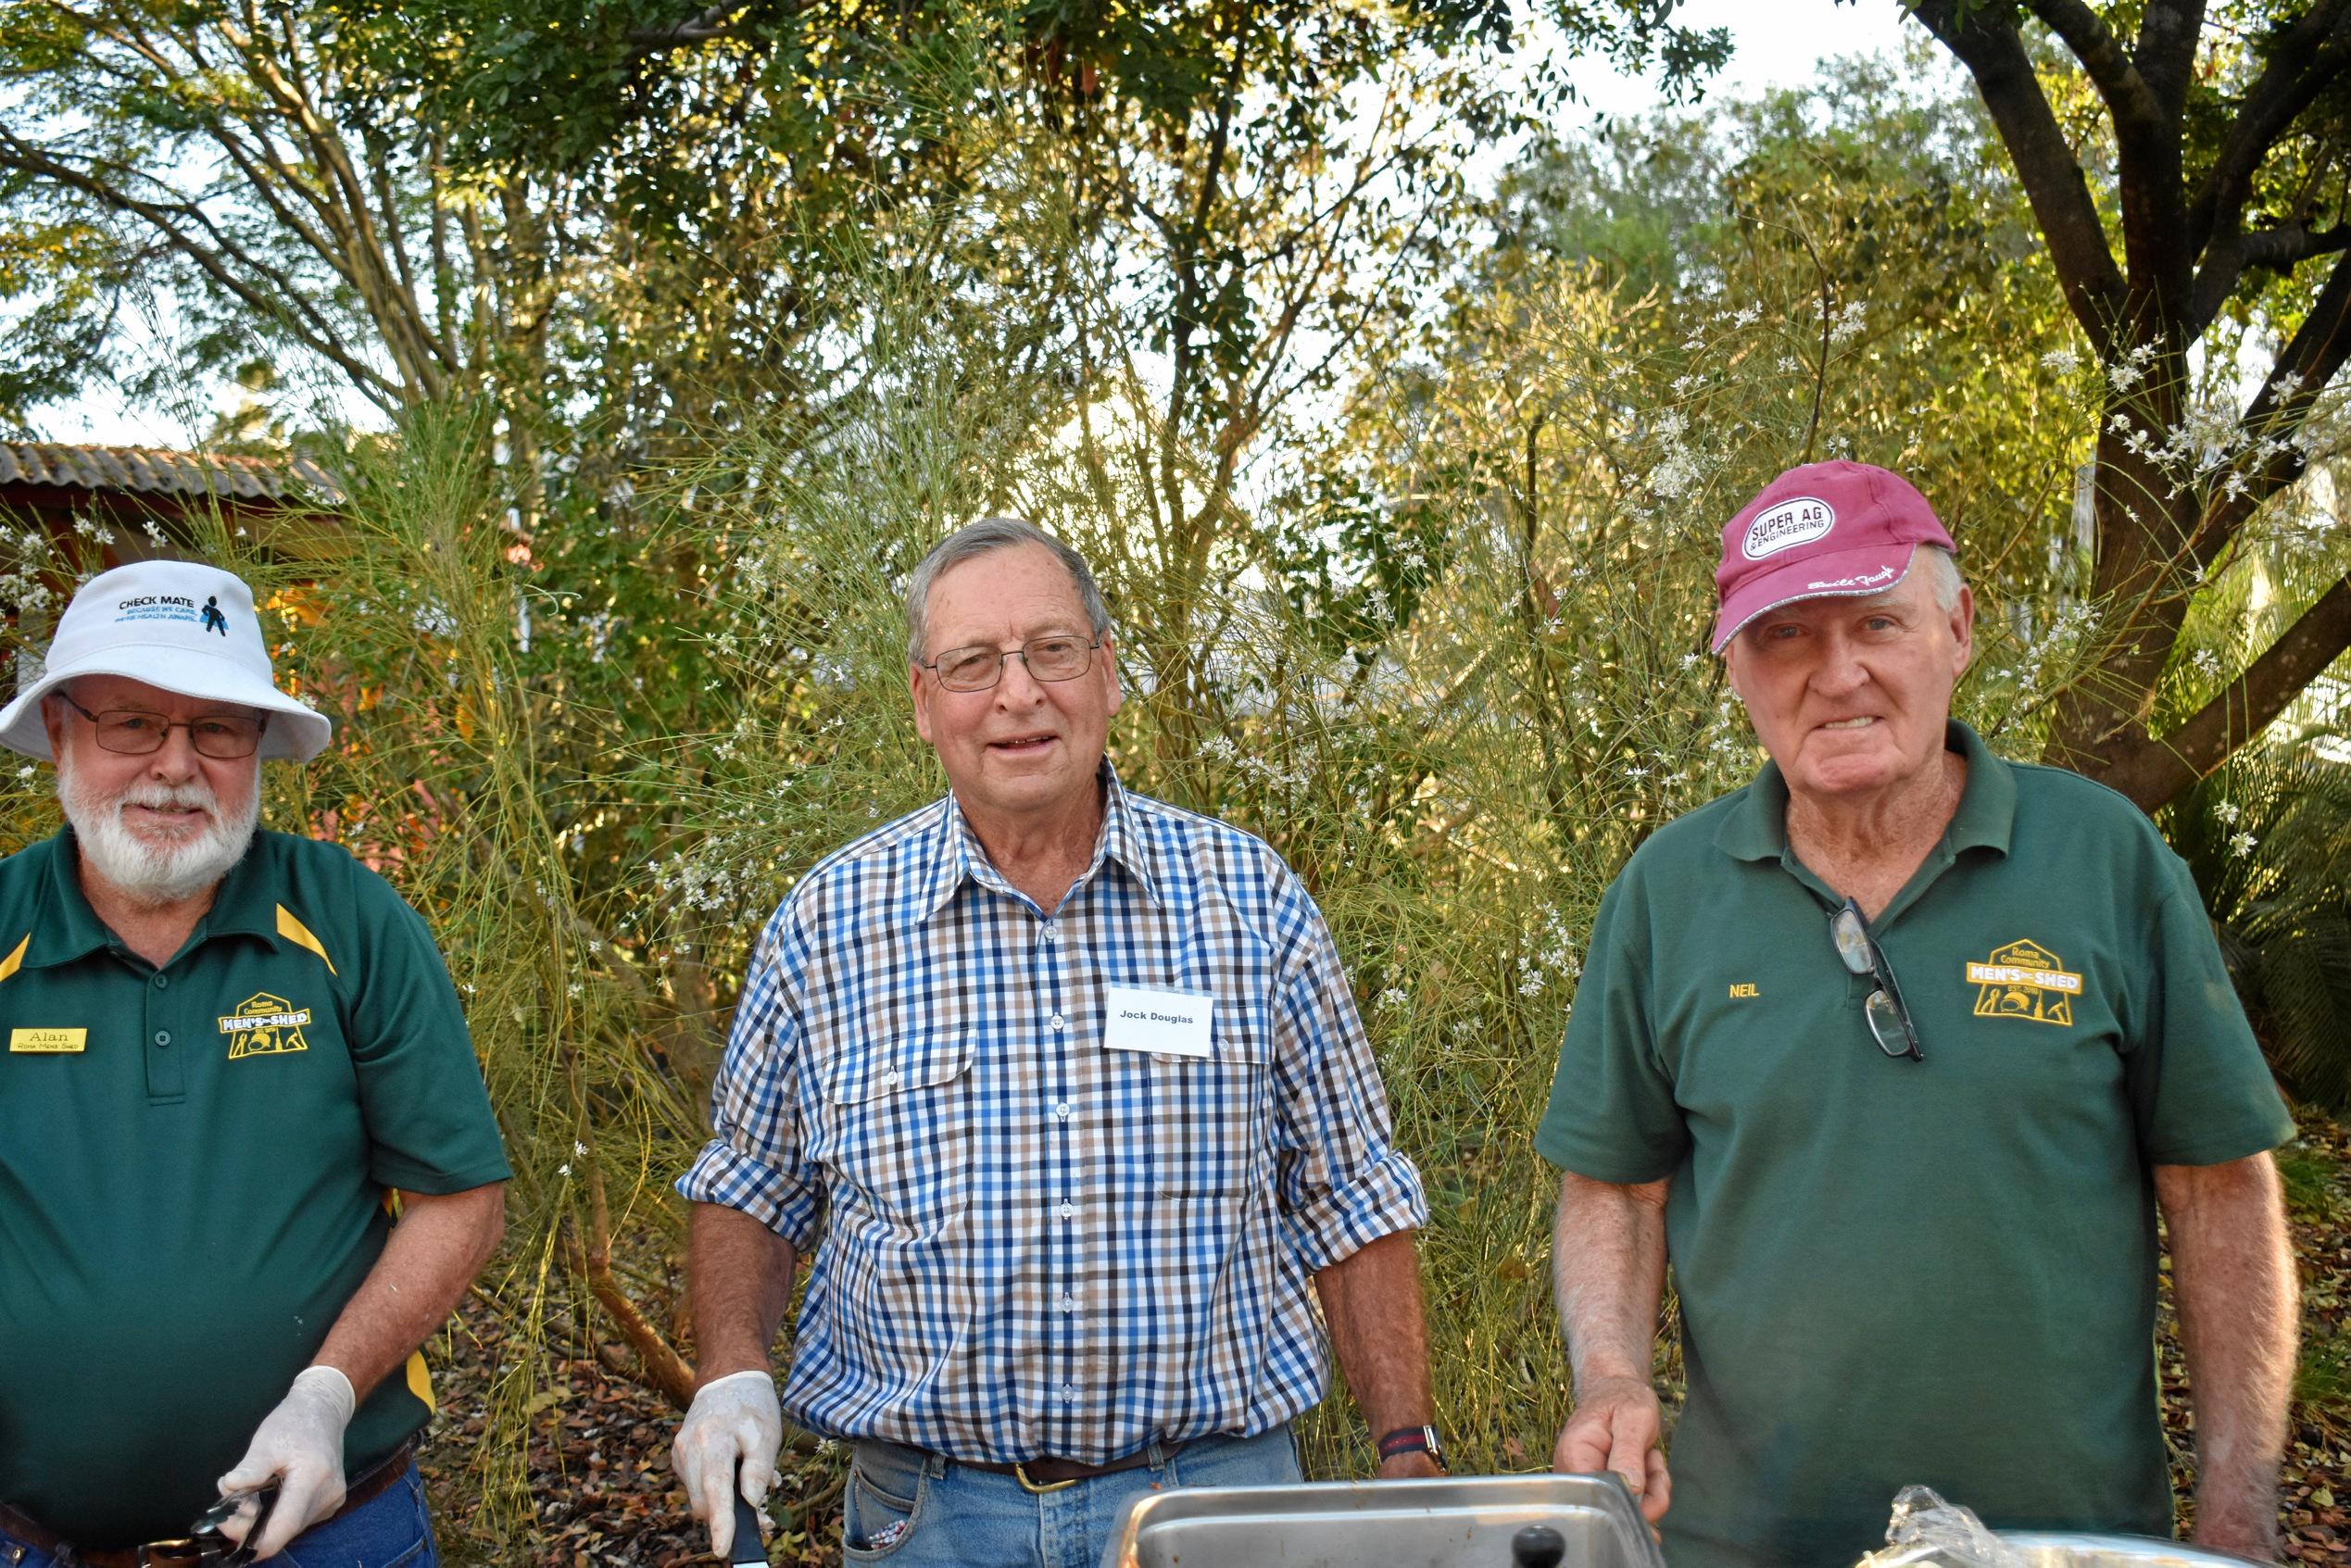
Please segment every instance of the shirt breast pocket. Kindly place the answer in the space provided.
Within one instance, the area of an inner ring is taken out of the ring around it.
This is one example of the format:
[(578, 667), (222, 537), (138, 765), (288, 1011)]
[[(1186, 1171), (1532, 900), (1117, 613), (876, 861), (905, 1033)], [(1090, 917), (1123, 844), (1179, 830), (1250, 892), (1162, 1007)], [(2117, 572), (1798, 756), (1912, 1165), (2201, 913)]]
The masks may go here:
[(1137, 1146), (1151, 1152), (1155, 1191), (1161, 1198), (1225, 1198), (1254, 1191), (1266, 1180), (1274, 1146), (1269, 1128), (1271, 1029), (1264, 1010), (1218, 999), (1211, 1053), (1203, 1058), (1154, 1052), (1142, 1058), (1148, 1085), (1136, 1133)]
[(827, 1085), (831, 1131), (823, 1159), (837, 1173), (836, 1223), (857, 1225), (868, 1238), (878, 1242), (927, 1240), (962, 1215), (968, 1203), (975, 1115), (972, 1069), (977, 1038), (972, 1030), (959, 1027), (900, 1032), (846, 1051), (833, 1065)]

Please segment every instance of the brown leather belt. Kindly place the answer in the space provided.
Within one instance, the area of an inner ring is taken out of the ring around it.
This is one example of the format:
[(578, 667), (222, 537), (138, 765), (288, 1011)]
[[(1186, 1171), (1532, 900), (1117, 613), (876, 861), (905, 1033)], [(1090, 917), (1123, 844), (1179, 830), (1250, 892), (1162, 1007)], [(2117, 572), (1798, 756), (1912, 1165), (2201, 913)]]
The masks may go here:
[(1182, 1443), (1155, 1442), (1125, 1457), (1097, 1465), (1063, 1459), (1047, 1458), (1017, 1462), (948, 1461), (952, 1464), (985, 1473), (1011, 1475), (1029, 1493), (1043, 1493), (1060, 1490), (1087, 1479), (1164, 1462), (1182, 1449)]
[[(163, 1541), (115, 1549), (78, 1548), (20, 1512), (0, 1502), (0, 1537), (8, 1537), (56, 1558), (61, 1568), (170, 1568), (200, 1561), (187, 1542)], [(379, 1497), (405, 1474), (417, 1451), (418, 1440), (413, 1435), (389, 1456), (346, 1486), (345, 1499), (332, 1518), (339, 1518)], [(0, 1541), (0, 1568), (13, 1568), (14, 1560), (5, 1543)]]

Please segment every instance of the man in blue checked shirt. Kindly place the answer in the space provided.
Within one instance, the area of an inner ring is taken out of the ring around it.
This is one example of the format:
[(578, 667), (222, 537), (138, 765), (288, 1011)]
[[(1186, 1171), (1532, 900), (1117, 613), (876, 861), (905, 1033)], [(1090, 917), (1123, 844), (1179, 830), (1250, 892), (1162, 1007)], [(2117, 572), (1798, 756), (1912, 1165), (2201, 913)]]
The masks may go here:
[[(1123, 789), (1104, 759), (1109, 721), (1121, 702), (1107, 612), (1085, 560), (1029, 524), (998, 518), (966, 527), (929, 553), (909, 587), (911, 684), (918, 731), (937, 752), (952, 789), (944, 799), (836, 851), (798, 884), (761, 934), (714, 1096), (714, 1137), (679, 1185), (692, 1207), (689, 1268), (701, 1384), (674, 1445), (680, 1479), (722, 1556), (731, 1547), (733, 1494), (759, 1503), (772, 1482), (783, 1416), (856, 1445), (843, 1515), (848, 1561), (1095, 1568), (1124, 1502), (1157, 1486), (1278, 1483), (1301, 1478), (1289, 1422), (1322, 1398), (1326, 1366), (1310, 1282), (1348, 1382), (1379, 1441), (1381, 1476), (1439, 1474), (1414, 1241), (1427, 1204), (1414, 1165), (1393, 1147), (1382, 1085), (1326, 924), (1291, 871), (1258, 838)], [(815, 1257), (780, 1402), (768, 1362), (798, 1258)]]

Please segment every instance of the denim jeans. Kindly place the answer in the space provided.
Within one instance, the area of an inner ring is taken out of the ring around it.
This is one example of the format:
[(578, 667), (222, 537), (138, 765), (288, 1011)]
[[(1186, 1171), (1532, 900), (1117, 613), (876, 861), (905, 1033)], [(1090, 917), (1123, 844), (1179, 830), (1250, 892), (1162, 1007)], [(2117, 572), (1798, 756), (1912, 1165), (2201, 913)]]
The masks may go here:
[[(427, 1514), (421, 1480), (413, 1463), (401, 1477), (375, 1498), (338, 1518), (321, 1523), (296, 1537), (282, 1552), (265, 1562), (282, 1568), (439, 1568), (440, 1562)], [(0, 1568), (60, 1568), (58, 1559), (0, 1532)]]
[(1243, 1486), (1295, 1483), (1302, 1478), (1291, 1431), (1286, 1424), (1253, 1438), (1215, 1436), (1199, 1439), (1147, 1466), (1093, 1477), (1059, 1490), (1031, 1495), (1014, 1477), (983, 1472), (888, 1443), (860, 1443), (844, 1491), (844, 1564), (886, 1563), (900, 1568), (1098, 1568), (1126, 1501), (1138, 1495), (1181, 1486)]

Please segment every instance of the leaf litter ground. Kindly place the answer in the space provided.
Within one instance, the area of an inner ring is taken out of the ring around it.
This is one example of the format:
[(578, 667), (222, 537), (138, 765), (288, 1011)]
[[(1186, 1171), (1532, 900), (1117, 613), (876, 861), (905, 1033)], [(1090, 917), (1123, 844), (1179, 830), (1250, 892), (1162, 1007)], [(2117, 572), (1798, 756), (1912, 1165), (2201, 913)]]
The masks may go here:
[[(712, 1562), (674, 1484), (667, 1455), (677, 1415), (664, 1399), (586, 1358), (558, 1361), (532, 1422), (528, 1491), (534, 1515), (521, 1548), (497, 1546), (466, 1456), (486, 1425), (484, 1395), (505, 1343), (505, 1332), (491, 1308), (475, 1297), (435, 1355), (444, 1404), (421, 1461), (449, 1568), (678, 1568)], [(2351, 1568), (2351, 1127), (2304, 1110), (2301, 1138), (2281, 1153), (2303, 1293), (2303, 1344), (2280, 1501), (2283, 1555), (2288, 1562)], [(838, 1564), (838, 1514), (845, 1452), (828, 1446), (820, 1451), (785, 1454), (785, 1479), (769, 1511), (784, 1523), (769, 1544), (771, 1563), (798, 1567)], [(2174, 1323), (2167, 1305), (2160, 1328), (2159, 1362), (2166, 1430), (2184, 1528), (2191, 1516), (2193, 1428)], [(1534, 1435), (1529, 1450), (1547, 1451), (1549, 1436)]]

